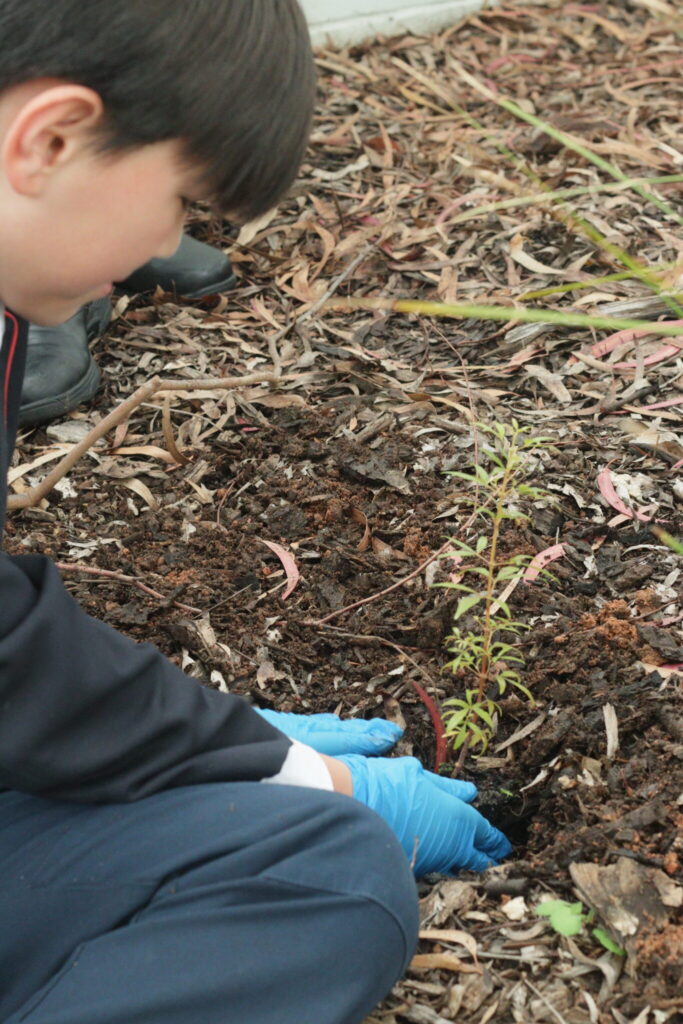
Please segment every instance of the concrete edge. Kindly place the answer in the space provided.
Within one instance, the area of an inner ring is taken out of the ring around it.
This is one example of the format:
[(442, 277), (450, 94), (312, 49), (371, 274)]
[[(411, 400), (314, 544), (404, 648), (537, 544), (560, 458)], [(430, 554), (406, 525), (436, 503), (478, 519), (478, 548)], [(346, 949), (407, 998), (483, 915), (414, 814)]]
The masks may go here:
[(406, 31), (424, 34), (441, 30), (473, 12), (493, 5), (490, 1), (486, 3), (481, 0), (440, 0), (440, 2), (425, 2), (387, 12), (368, 13), (348, 18), (341, 18), (321, 23), (311, 22), (310, 27), (314, 47), (323, 47), (327, 45), (346, 45), (356, 43), (377, 35), (396, 35)]

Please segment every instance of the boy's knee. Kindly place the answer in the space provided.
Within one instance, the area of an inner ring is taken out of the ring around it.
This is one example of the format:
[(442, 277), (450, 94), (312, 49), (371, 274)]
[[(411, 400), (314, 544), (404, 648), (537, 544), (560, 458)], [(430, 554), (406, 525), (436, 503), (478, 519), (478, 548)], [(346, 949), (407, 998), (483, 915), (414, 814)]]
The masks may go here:
[[(275, 872), (279, 878), (370, 904), (383, 912), (372, 915), (376, 928), (383, 929), (394, 940), (397, 928), (401, 934), (407, 960), (412, 954), (416, 945), (419, 922), (416, 885), (408, 859), (393, 832), (376, 813), (354, 799), (331, 793), (318, 793), (315, 798), (316, 812), (310, 819), (311, 846), (301, 862), (280, 862)], [(306, 874), (302, 878), (302, 866)]]
[(353, 809), (352, 814), (356, 821), (355, 827), (363, 838), (361, 851), (355, 848), (355, 858), (360, 857), (367, 888), (367, 896), (383, 908), (400, 928), (404, 938), (406, 960), (402, 969), (406, 967), (415, 949), (419, 926), (418, 900), (415, 879), (407, 857), (394, 833), (378, 814), (352, 799)]

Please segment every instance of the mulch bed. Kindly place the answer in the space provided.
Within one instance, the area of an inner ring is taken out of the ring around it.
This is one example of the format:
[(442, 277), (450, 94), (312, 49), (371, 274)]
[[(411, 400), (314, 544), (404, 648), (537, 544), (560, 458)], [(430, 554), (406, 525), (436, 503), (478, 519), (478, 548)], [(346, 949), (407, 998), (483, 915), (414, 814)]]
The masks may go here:
[[(238, 233), (198, 208), (190, 226), (197, 236), (230, 249), (241, 281), (231, 295), (186, 305), (167, 295), (118, 301), (114, 328), (94, 346), (107, 383), (94, 408), (22, 437), (12, 487), (20, 494), (46, 472), (36, 460), (68, 450), (107, 412), (156, 374), (184, 381), (273, 372), (279, 383), (220, 390), (199, 387), (145, 403), (115, 435), (97, 444), (41, 506), (10, 517), (9, 550), (48, 552), (64, 565), (69, 587), (88, 610), (139, 640), (151, 640), (193, 676), (276, 709), (391, 717), (407, 725), (401, 748), (434, 765), (436, 732), (423, 693), (437, 703), (460, 693), (462, 682), (444, 670), (455, 599), (439, 586), (453, 568), (429, 559), (450, 537), (470, 541), (486, 528), (470, 527), (462, 487), (448, 472), (472, 470), (482, 438), (473, 423), (517, 420), (551, 438), (530, 464), (530, 479), (550, 493), (504, 533), (505, 554), (535, 554), (561, 542), (553, 579), (519, 584), (511, 598), (514, 615), (532, 627), (521, 642), (534, 703), (507, 696), (494, 742), (483, 758), (467, 760), (463, 774), (479, 783), (480, 805), (516, 842), (515, 859), (483, 876), (421, 882), (425, 932), (418, 959), (373, 1022), (606, 1022), (648, 1024), (683, 1019), (683, 561), (651, 533), (653, 519), (681, 537), (683, 353), (655, 337), (596, 351), (603, 332), (322, 309), (323, 297), (354, 295), (508, 303), (534, 290), (570, 283), (584, 287), (543, 297), (545, 307), (658, 318), (667, 305), (635, 279), (589, 282), (624, 268), (582, 231), (578, 217), (649, 267), (669, 265), (666, 284), (675, 290), (681, 274), (681, 224), (583, 159), (465, 86), (459, 68), (570, 134), (632, 178), (674, 176), (683, 168), (681, 23), (676, 5), (662, 0), (579, 4), (526, 2), (480, 13), (434, 38), (401, 37), (319, 55), (322, 93), (309, 160), (291, 198), (261, 223)], [(574, 937), (560, 937), (534, 908), (546, 896), (581, 902), (596, 916)], [(266, 541), (284, 547), (303, 578), (284, 601), (285, 567)], [(545, 188), (597, 187), (569, 200), (574, 216), (541, 196)], [(651, 189), (683, 214), (683, 185), (666, 180)], [(627, 951), (625, 957), (604, 948), (592, 933), (599, 924)]]

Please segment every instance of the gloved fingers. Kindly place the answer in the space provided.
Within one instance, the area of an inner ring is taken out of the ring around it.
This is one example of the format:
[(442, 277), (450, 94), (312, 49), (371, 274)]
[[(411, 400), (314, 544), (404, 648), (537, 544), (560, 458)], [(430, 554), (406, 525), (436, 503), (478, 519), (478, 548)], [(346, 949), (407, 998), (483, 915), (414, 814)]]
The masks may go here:
[(477, 819), (473, 843), (476, 849), (497, 863), (509, 855), (512, 851), (512, 846), (506, 836), (499, 830), (493, 826), (477, 811)]
[(493, 833), (486, 843), (484, 847), (479, 847), (484, 853), (492, 858), (497, 863), (499, 863), (508, 857), (513, 851), (513, 847), (505, 835), (497, 829), (493, 828)]
[(471, 803), (477, 796), (477, 788), (473, 783), (461, 780), (447, 778), (433, 773), (426, 773), (429, 780), (443, 792), (449, 795), (467, 803)]
[(320, 729), (316, 720), (319, 716), (311, 717), (311, 727), (307, 742), (319, 752), (333, 756), (348, 754), (356, 754), (368, 756), (376, 756), (390, 751), (402, 736), (404, 731), (397, 724), (378, 718), (367, 720), (359, 719), (341, 720), (334, 715), (335, 721), (326, 723), (320, 722)]
[(278, 712), (268, 709), (262, 709), (254, 706), (253, 710), (263, 718), (271, 725), (292, 738), (298, 739), (298, 736), (291, 736), (288, 726), (288, 719), (297, 719), (297, 716), (282, 712)]
[(403, 730), (394, 723), (378, 718), (367, 720), (359, 719), (341, 720), (337, 715), (326, 713), (308, 715), (255, 709), (271, 724), (290, 737), (305, 743), (320, 753), (330, 756), (337, 756), (345, 754), (378, 755), (389, 751), (402, 736)]
[(482, 873), (495, 864), (492, 858), (472, 847), (467, 853), (459, 857), (457, 865), (453, 866), (455, 871), (462, 870), (467, 870)]

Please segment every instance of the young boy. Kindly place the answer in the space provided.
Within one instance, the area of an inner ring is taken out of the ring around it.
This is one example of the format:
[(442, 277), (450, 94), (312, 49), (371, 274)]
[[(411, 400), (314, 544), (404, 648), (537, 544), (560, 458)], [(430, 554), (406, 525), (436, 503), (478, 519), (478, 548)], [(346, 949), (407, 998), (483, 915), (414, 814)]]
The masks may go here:
[[(360, 1021), (399, 976), (413, 953), (418, 916), (410, 859), (416, 872), (483, 869), (509, 853), (509, 843), (469, 805), (475, 787), (427, 774), (413, 758), (369, 757), (389, 750), (397, 735), (388, 723), (258, 713), (241, 700), (199, 687), (149, 645), (138, 645), (86, 616), (64, 590), (55, 567), (45, 558), (0, 556), (0, 1019), (7, 1024), (223, 1024), (348, 1024)], [(292, 181), (305, 148), (314, 96), (313, 67), (305, 22), (293, 0), (0, 0), (0, 297), (6, 309), (0, 356), (0, 529), (4, 518), (5, 478), (16, 433), (27, 320), (59, 324), (148, 260), (169, 256), (178, 248), (186, 202), (207, 197), (232, 216), (252, 217), (271, 207)]]

